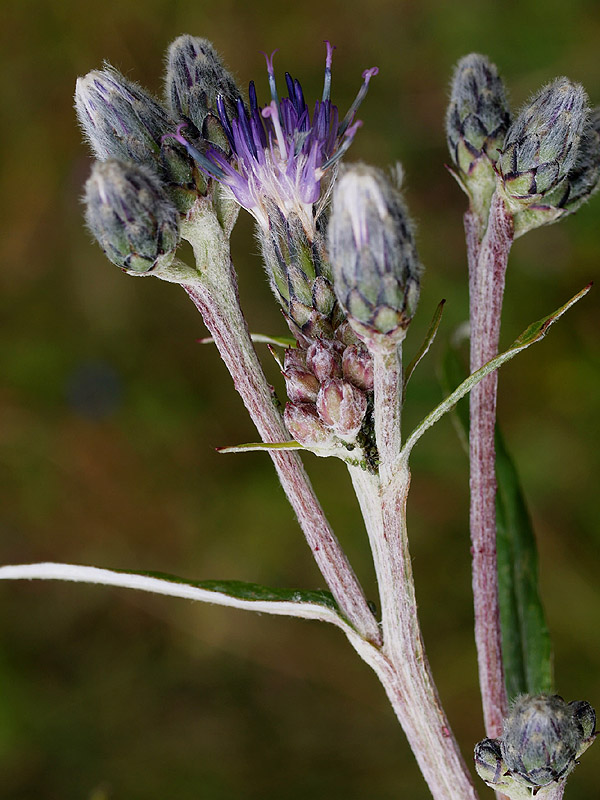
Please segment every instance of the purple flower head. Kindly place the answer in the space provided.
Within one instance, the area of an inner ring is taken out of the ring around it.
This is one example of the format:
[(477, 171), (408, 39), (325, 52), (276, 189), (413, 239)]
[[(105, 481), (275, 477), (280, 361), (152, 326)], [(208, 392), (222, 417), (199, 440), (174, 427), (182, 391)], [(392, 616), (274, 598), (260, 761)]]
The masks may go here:
[(363, 72), (363, 84), (345, 117), (340, 122), (337, 107), (330, 101), (332, 45), (327, 41), (325, 76), (322, 99), (316, 101), (312, 115), (306, 103), (300, 82), (286, 73), (287, 96), (279, 99), (272, 61), (276, 51), (266, 58), (272, 102), (261, 108), (258, 104), (254, 81), (249, 85), (249, 109), (240, 98), (236, 105), (236, 115), (230, 118), (223, 96), (217, 96), (215, 112), (230, 148), (230, 155), (211, 145), (203, 154), (187, 142), (181, 132), (184, 125), (179, 126), (174, 136), (198, 162), (200, 169), (229, 189), (236, 201), (250, 212), (265, 229), (269, 227), (267, 203), (275, 203), (286, 218), (292, 213), (296, 213), (311, 240), (315, 229), (315, 213), (312, 206), (321, 198), (321, 179), (348, 149), (361, 122), (355, 120), (356, 111), (367, 93), (370, 80), (379, 70), (375, 67)]

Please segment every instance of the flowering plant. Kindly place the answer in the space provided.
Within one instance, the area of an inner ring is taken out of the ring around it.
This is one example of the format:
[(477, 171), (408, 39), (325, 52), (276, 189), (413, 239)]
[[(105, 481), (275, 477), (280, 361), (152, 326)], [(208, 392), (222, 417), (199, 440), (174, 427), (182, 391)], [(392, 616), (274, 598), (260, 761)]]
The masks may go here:
[[(470, 200), (465, 219), (471, 303), (470, 374), (458, 377), (444, 399), (404, 438), (400, 421), (408, 380), (436, 337), (444, 304), (437, 308), (426, 339), (410, 364), (403, 366), (402, 345), (417, 310), (422, 273), (413, 226), (402, 193), (402, 171), (398, 165), (389, 173), (364, 164), (339, 165), (361, 125), (355, 115), (378, 68), (365, 69), (357, 97), (342, 120), (331, 100), (333, 48), (327, 41), (324, 88), (311, 113), (299, 81), (286, 74), (287, 97), (279, 98), (273, 55), (266, 57), (271, 101), (260, 107), (253, 82), (246, 101), (209, 41), (182, 35), (169, 46), (164, 105), (109, 66), (78, 80), (75, 100), (79, 121), (97, 159), (85, 188), (86, 223), (109, 259), (131, 276), (152, 276), (181, 285), (200, 312), (263, 441), (221, 449), (225, 452), (263, 450), (269, 454), (329, 591), (283, 590), (236, 582), (192, 581), (166, 576), (52, 563), (0, 567), (0, 579), (45, 578), (115, 585), (256, 611), (318, 620), (335, 624), (380, 679), (435, 800), (474, 800), (478, 795), (438, 696), (421, 637), (408, 543), (406, 512), (412, 450), (424, 433), (470, 393), (470, 420), (461, 419), (469, 435), (471, 474), (471, 530), (476, 641), (486, 737), (475, 746), (475, 766), (481, 778), (500, 795), (514, 799), (560, 800), (570, 771), (595, 737), (595, 712), (587, 701), (566, 702), (553, 691), (549, 640), (537, 587), (534, 540), (526, 519), (514, 512), (521, 500), (511, 460), (494, 436), (497, 368), (545, 336), (550, 326), (590, 290), (588, 286), (550, 315), (528, 326), (507, 350), (498, 352), (504, 276), (513, 239), (573, 212), (595, 192), (600, 180), (600, 113), (589, 109), (583, 88), (563, 77), (543, 88), (513, 120), (497, 68), (481, 55), (466, 56), (456, 67), (446, 123), (452, 173)], [(297, 450), (344, 461), (363, 515), (378, 582), (380, 613), (370, 604), (314, 493)], [(253, 215), (268, 278), (292, 336), (250, 336), (239, 301), (229, 241), (240, 207)], [(285, 380), (287, 399), (283, 412), (254, 350), (253, 340), (267, 342)], [(191, 243), (196, 264), (190, 265), (177, 255), (182, 239)], [(497, 551), (511, 569), (499, 581)], [(456, 376), (462, 367), (456, 360), (449, 362)]]

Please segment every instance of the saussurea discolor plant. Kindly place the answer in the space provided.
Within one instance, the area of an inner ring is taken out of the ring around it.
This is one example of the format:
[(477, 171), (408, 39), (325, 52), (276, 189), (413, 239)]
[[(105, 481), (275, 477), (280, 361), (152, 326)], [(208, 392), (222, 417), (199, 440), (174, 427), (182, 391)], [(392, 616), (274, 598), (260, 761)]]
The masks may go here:
[[(263, 441), (223, 449), (231, 453), (262, 449), (269, 454), (329, 591), (294, 591), (226, 581), (189, 581), (158, 573), (146, 574), (56, 563), (3, 566), (0, 578), (69, 580), (127, 587), (267, 613), (316, 619), (337, 626), (380, 679), (435, 800), (474, 800), (478, 794), (438, 697), (420, 631), (406, 525), (411, 453), (423, 433), (452, 410), (470, 441), (471, 542), (476, 641), (486, 737), (474, 747), (478, 775), (502, 798), (556, 800), (563, 796), (566, 778), (595, 736), (595, 712), (587, 701), (566, 702), (554, 692), (549, 638), (537, 589), (535, 543), (512, 461), (495, 424), (498, 367), (544, 337), (550, 326), (589, 290), (589, 286), (548, 316), (532, 324), (501, 354), (498, 348), (505, 269), (515, 237), (574, 212), (597, 189), (600, 177), (600, 110), (590, 110), (584, 88), (562, 77), (545, 86), (513, 118), (497, 68), (482, 55), (468, 55), (455, 68), (446, 123), (452, 173), (469, 198), (465, 219), (470, 293), (470, 371), (449, 346), (443, 365), (448, 394), (406, 437), (401, 430), (402, 409), (409, 379), (431, 345), (440, 324), (442, 304), (437, 309), (425, 340), (410, 364), (403, 365), (402, 346), (417, 308), (422, 273), (411, 220), (401, 193), (402, 172), (399, 165), (388, 172), (365, 164), (340, 164), (361, 123), (355, 116), (378, 69), (366, 69), (355, 101), (343, 117), (331, 100), (332, 46), (327, 42), (322, 98), (308, 106), (299, 81), (285, 73), (286, 96), (279, 96), (273, 56), (266, 57), (270, 100), (261, 106), (253, 81), (246, 100), (208, 40), (181, 35), (169, 47), (164, 102), (159, 101), (108, 65), (77, 80), (76, 115), (97, 160), (85, 188), (87, 225), (109, 259), (129, 275), (152, 276), (181, 285), (201, 315)], [(380, 612), (377, 616), (324, 514), (299, 457), (302, 450), (345, 461), (363, 515), (377, 577)], [(292, 336), (250, 336), (239, 301), (229, 239), (241, 207), (254, 217), (267, 277)], [(284, 409), (267, 381), (252, 340), (266, 342), (284, 377), (287, 397)], [(181, 240), (190, 242), (196, 263), (186, 264), (176, 253)], [(470, 413), (458, 402), (470, 392)]]

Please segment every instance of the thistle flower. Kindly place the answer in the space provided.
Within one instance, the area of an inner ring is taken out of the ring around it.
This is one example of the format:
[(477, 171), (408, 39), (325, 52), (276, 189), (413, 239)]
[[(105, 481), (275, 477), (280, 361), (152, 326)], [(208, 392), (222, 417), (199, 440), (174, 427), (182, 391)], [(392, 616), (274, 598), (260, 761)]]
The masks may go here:
[(340, 122), (337, 108), (330, 100), (332, 45), (326, 41), (327, 48), (323, 96), (316, 103), (311, 117), (300, 82), (285, 74), (288, 96), (279, 98), (274, 71), (273, 58), (276, 51), (266, 58), (272, 100), (265, 107), (259, 107), (254, 82), (250, 82), (248, 110), (241, 99), (237, 99), (235, 115), (228, 110), (225, 95), (219, 94), (216, 99), (216, 114), (228, 144), (229, 154), (214, 146), (201, 153), (183, 134), (186, 125), (180, 125), (173, 135), (197, 161), (202, 170), (228, 188), (239, 204), (253, 214), (264, 230), (269, 229), (268, 202), (275, 204), (286, 218), (294, 213), (301, 222), (311, 242), (316, 232), (315, 218), (321, 209), (313, 207), (321, 199), (321, 182), (324, 176), (339, 160), (349, 147), (360, 124), (355, 118), (356, 111), (367, 92), (370, 80), (379, 71), (376, 67), (363, 72), (363, 84), (345, 117)]
[[(349, 167), (338, 180), (334, 190), (328, 233), (328, 250), (334, 277), (334, 285), (338, 300), (348, 315), (348, 321), (357, 335), (370, 347), (382, 340), (397, 340), (403, 338), (416, 309), (419, 293), (421, 267), (417, 255), (411, 224), (399, 191), (382, 171), (362, 164)], [(397, 169), (396, 184), (401, 179)]]
[(159, 180), (148, 168), (111, 159), (104, 162), (96, 162), (85, 187), (86, 219), (89, 228), (106, 255), (114, 264), (130, 272), (140, 274), (167, 268), (172, 263), (179, 240), (178, 215)]

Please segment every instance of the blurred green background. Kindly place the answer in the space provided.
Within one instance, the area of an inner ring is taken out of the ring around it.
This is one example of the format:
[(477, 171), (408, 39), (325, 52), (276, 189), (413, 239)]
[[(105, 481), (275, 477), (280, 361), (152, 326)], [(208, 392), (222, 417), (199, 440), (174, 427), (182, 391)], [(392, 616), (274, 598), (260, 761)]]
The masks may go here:
[[(233, 0), (105, 0), (101, 5), (72, 0), (2, 2), (1, 99), (2, 128), (0, 314), (0, 562), (60, 561), (165, 571), (192, 578), (233, 578), (287, 586), (318, 587), (322, 582), (265, 455), (219, 456), (213, 447), (252, 440), (256, 436), (215, 352), (194, 342), (206, 332), (184, 292), (159, 281), (135, 281), (109, 264), (84, 229), (79, 197), (91, 163), (75, 122), (71, 101), (75, 78), (107, 60), (158, 94), (168, 41), (184, 32), (211, 38), (244, 87), (254, 77), (264, 99), (268, 89), (261, 50), (281, 49), (275, 65), (301, 78), (307, 98), (318, 96), (322, 83), (325, 37), (336, 44), (333, 98), (344, 112), (357, 90), (364, 67), (381, 67), (359, 116), (365, 121), (349, 156), (383, 165), (400, 158), (406, 169), (406, 195), (418, 223), (420, 252), (426, 268), (420, 311), (406, 346), (413, 353), (441, 296), (448, 299), (438, 345), (413, 378), (406, 414), (407, 426), (421, 417), (440, 398), (435, 369), (443, 341), (467, 314), (466, 268), (461, 223), (465, 200), (446, 171), (443, 120), (452, 65), (468, 51), (482, 51), (498, 63), (516, 106), (554, 76), (564, 74), (586, 85), (593, 103), (600, 103), (600, 6), (595, 0), (486, 2), (313, 0), (299, 4)], [(428, 794), (377, 680), (334, 629), (113, 589), (45, 583), (0, 586), (0, 797), (9, 800), (167, 800), (427, 798)], [(600, 707), (598, 471), (600, 461), (597, 416), (600, 400), (598, 293), (596, 289), (537, 345), (501, 371), (499, 415), (524, 481), (539, 539), (542, 589), (555, 645), (556, 685), (566, 699), (585, 699)], [(447, 419), (426, 436), (414, 453), (410, 530), (420, 612), (430, 659), (449, 715), (467, 757), (483, 732), (476, 681), (469, 574), (467, 463)], [(570, 220), (518, 240), (511, 258), (503, 323), (504, 343), (600, 275), (600, 197)], [(363, 529), (344, 468), (309, 456), (305, 460), (329, 515), (371, 597), (377, 599)], [(248, 218), (240, 218), (233, 244), (243, 301), (252, 329), (282, 334), (284, 325), (266, 286)], [(600, 753), (591, 749), (569, 782), (569, 800), (597, 797)], [(282, 385), (265, 356), (272, 381)]]

